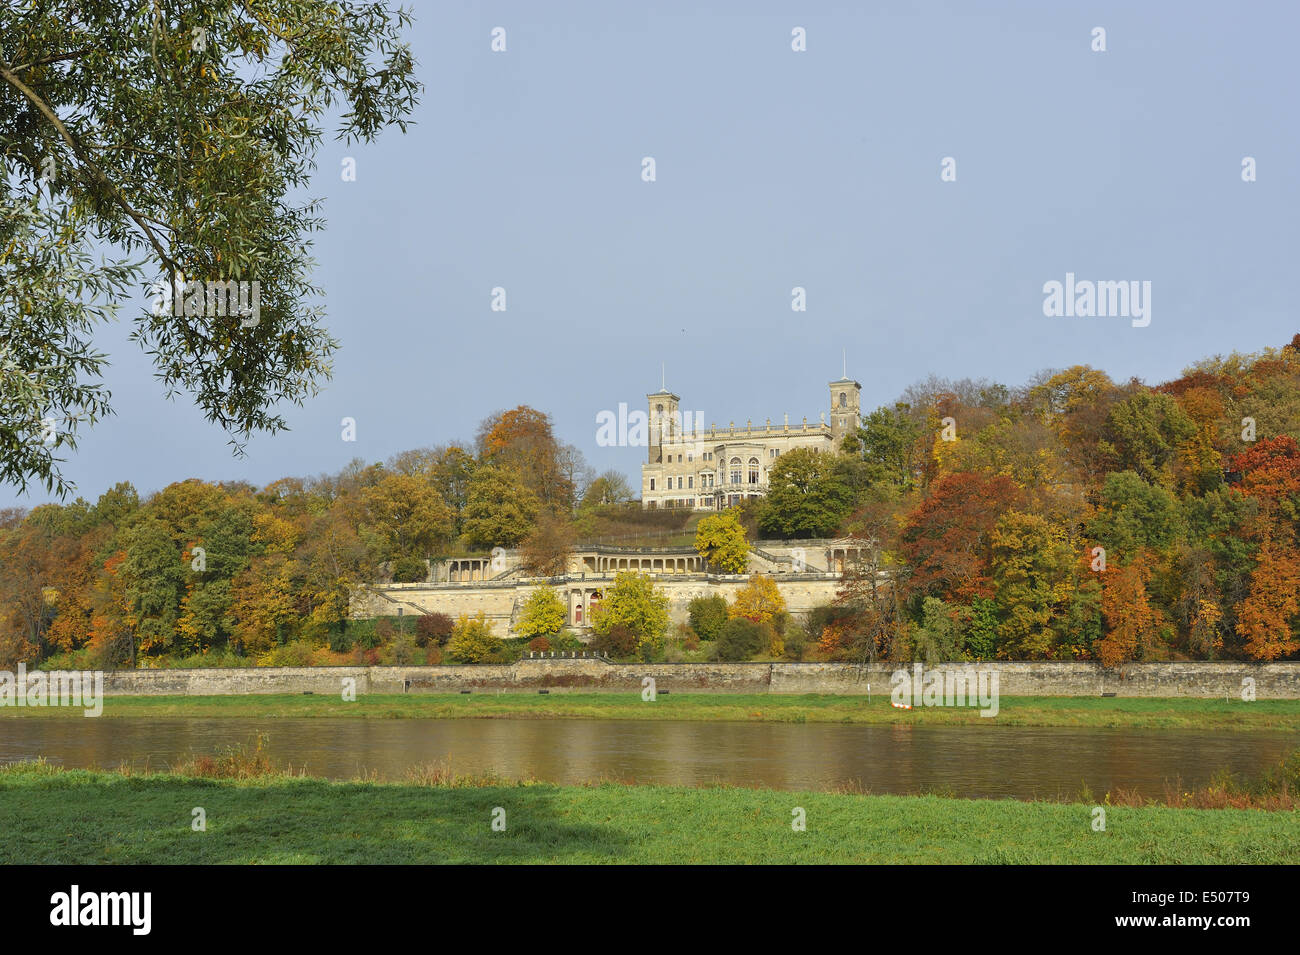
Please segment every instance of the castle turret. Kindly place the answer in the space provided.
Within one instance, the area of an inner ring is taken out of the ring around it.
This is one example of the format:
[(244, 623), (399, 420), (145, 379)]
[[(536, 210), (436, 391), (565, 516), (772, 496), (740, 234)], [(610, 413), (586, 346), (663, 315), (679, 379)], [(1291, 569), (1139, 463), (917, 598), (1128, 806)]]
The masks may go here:
[(860, 410), (861, 386), (859, 382), (846, 377), (829, 383), (831, 402), (831, 426), (834, 445), (838, 450), (845, 435), (856, 433), (860, 423)]
[(680, 438), (681, 420), (679, 408), (680, 397), (662, 388), (661, 392), (647, 394), (649, 413), (648, 463), (663, 463), (663, 445)]

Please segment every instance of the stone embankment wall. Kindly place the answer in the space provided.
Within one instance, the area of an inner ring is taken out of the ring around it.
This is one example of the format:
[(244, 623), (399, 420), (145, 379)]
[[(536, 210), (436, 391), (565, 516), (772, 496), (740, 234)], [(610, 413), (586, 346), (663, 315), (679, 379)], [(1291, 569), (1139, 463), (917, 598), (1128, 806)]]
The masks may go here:
[[(493, 691), (531, 691), (542, 688), (560, 691), (640, 691), (643, 677), (654, 677), (658, 690), (724, 693), (815, 693), (848, 695), (889, 694), (893, 667), (864, 668), (836, 663), (613, 664), (597, 659), (524, 659), (513, 665), (262, 668), (115, 671), (104, 674), (106, 695), (212, 695), (289, 693), (341, 694), (344, 679), (353, 678), (358, 693)], [(1096, 664), (1077, 662), (1003, 662), (969, 665), (976, 670), (998, 673), (998, 693), (1008, 696), (1096, 696), (1240, 698), (1245, 679), (1253, 679), (1257, 699), (1300, 698), (1300, 663), (1262, 664), (1216, 663), (1146, 663), (1109, 671)]]

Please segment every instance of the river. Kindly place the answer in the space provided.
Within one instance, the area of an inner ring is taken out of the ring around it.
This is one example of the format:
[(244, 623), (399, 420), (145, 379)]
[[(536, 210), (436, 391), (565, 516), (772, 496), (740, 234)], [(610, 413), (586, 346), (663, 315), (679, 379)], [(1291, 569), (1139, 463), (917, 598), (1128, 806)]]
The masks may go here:
[(1053, 798), (1077, 795), (1085, 785), (1095, 794), (1130, 787), (1152, 797), (1180, 779), (1184, 789), (1204, 784), (1220, 769), (1254, 775), (1300, 744), (1295, 733), (1073, 728), (876, 726), (816, 724), (485, 719), (422, 720), (182, 718), (170, 719), (119, 718), (94, 720), (0, 719), (0, 763), (43, 756), (61, 766), (163, 770), (188, 755), (212, 755), (264, 732), (272, 761), (315, 775), (345, 779), (368, 773), (399, 781), (410, 767), (422, 764), (444, 765), (457, 773), (573, 783), (605, 778), (645, 784), (726, 784), (792, 790), (825, 790), (849, 786), (876, 793), (940, 792), (967, 797)]

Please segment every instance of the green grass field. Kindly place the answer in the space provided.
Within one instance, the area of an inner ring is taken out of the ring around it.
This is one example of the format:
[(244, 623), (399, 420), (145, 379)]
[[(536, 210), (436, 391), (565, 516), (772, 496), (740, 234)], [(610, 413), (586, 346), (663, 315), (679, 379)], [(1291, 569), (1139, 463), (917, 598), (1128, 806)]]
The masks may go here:
[[(639, 693), (498, 693), (488, 691), (463, 694), (363, 695), (350, 704), (335, 696), (299, 695), (107, 697), (104, 704), (103, 718), (138, 717), (332, 717), (413, 719), (496, 718), (825, 722), (875, 724), (1169, 728), (1300, 731), (1300, 700), (1237, 701), (1177, 698), (1002, 697), (996, 718), (981, 717), (977, 708), (916, 708), (906, 711), (893, 708), (887, 696), (877, 695), (871, 699), (833, 695), (721, 694), (688, 693), (661, 695), (653, 702), (642, 702)], [(0, 708), (0, 718), (84, 718), (80, 709), (55, 707), (23, 708)]]
[[(1294, 812), (1107, 807), (1105, 832), (1093, 831), (1090, 805), (718, 789), (660, 787), (379, 783), (338, 783), (308, 778), (267, 778), (244, 781), (55, 770), (32, 764), (0, 772), (0, 817), (6, 821), (0, 863), (749, 863), (1300, 863), (1300, 824)], [(206, 811), (206, 832), (190, 828), (196, 806)], [(791, 829), (796, 807), (806, 812), (806, 832)], [(504, 809), (505, 831), (492, 831), (493, 812)]]

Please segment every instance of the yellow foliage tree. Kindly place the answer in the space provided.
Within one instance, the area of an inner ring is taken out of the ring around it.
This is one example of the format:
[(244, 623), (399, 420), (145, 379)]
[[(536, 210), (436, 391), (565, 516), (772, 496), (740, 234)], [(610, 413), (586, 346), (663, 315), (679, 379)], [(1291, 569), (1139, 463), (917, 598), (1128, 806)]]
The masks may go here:
[[(747, 585), (738, 592), (735, 600), (728, 608), (728, 617), (733, 618), (744, 618), (759, 624), (771, 624), (775, 616), (786, 611), (785, 602), (772, 578), (762, 574), (754, 574)], [(775, 627), (768, 626), (771, 636), (771, 652), (775, 655), (780, 655), (784, 650), (784, 644)]]
[(752, 575), (748, 584), (737, 593), (735, 601), (728, 608), (729, 618), (743, 617), (757, 623), (768, 623), (776, 614), (785, 610), (786, 606), (774, 580), (766, 575), (757, 573)]

